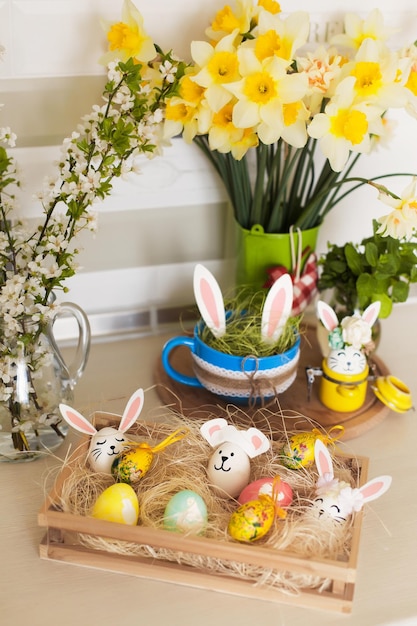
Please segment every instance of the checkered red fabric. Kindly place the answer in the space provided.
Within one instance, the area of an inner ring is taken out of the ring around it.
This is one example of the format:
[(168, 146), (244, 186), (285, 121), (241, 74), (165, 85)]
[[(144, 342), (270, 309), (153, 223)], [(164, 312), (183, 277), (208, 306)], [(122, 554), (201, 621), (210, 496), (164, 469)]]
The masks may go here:
[(300, 315), (306, 308), (309, 303), (317, 292), (318, 271), (317, 264), (317, 259), (315, 254), (311, 253), (308, 257), (303, 270), (299, 278), (297, 276), (296, 267), (291, 274), (284, 266), (278, 266), (271, 268), (267, 271), (269, 277), (264, 286), (268, 288), (282, 275), (286, 273), (290, 273), (293, 283), (293, 299), (292, 316)]

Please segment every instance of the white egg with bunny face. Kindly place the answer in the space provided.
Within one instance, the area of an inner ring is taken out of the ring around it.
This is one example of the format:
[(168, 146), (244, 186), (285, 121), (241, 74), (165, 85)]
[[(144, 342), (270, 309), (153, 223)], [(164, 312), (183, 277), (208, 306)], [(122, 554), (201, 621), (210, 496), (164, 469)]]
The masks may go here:
[(125, 433), (135, 422), (139, 416), (143, 408), (144, 400), (144, 390), (140, 388), (130, 397), (120, 421), (118, 428), (106, 427), (98, 430), (81, 414), (71, 407), (61, 403), (59, 407), (63, 417), (68, 424), (80, 432), (92, 436), (87, 457), (88, 463), (93, 471), (111, 474), (111, 469), (114, 459), (130, 446), (129, 440)]
[(229, 425), (224, 418), (216, 418), (204, 424), (199, 431), (215, 450), (209, 459), (207, 469), (208, 480), (219, 496), (237, 497), (245, 486), (249, 483), (251, 470), (250, 459), (255, 457), (270, 449), (270, 442), (261, 431), (255, 428), (251, 428), (245, 431), (236, 429), (233, 425)]
[(249, 457), (244, 450), (235, 444), (229, 442), (225, 442), (218, 448), (217, 448), (208, 461), (207, 474), (209, 480), (211, 484), (232, 497), (236, 497), (249, 482), (251, 469)]
[(317, 438), (315, 445), (315, 461), (319, 476), (316, 486), (316, 495), (309, 513), (324, 522), (344, 524), (352, 514), (360, 511), (365, 503), (375, 500), (384, 494), (390, 487), (392, 480), (390, 476), (380, 476), (369, 481), (357, 488), (351, 487), (347, 482), (339, 480), (334, 474), (332, 459), (328, 450), (323, 442)]

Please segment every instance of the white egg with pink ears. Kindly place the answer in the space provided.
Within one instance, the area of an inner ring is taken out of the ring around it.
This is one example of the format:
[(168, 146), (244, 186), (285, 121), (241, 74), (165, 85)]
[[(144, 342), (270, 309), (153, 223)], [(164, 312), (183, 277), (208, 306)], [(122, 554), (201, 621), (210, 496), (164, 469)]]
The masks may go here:
[(245, 431), (228, 424), (224, 418), (215, 418), (202, 425), (200, 432), (215, 450), (209, 459), (207, 469), (207, 477), (217, 494), (224, 497), (237, 497), (245, 486), (249, 483), (251, 470), (250, 459), (255, 457), (269, 450), (270, 442), (261, 431), (255, 428), (251, 428)]

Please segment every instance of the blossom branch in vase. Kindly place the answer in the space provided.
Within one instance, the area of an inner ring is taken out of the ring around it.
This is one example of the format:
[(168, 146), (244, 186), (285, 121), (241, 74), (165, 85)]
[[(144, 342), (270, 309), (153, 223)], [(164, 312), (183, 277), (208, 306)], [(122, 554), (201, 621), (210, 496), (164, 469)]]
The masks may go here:
[[(54, 294), (57, 290), (68, 291), (66, 281), (76, 273), (77, 239), (82, 230), (95, 231), (96, 215), (92, 208), (95, 203), (112, 193), (112, 180), (138, 171), (137, 160), (138, 155), (155, 156), (161, 149), (165, 101), (175, 91), (177, 78), (181, 76), (184, 65), (155, 47), (146, 36), (146, 47), (138, 46), (136, 58), (129, 58), (125, 61), (116, 60), (109, 63), (107, 80), (103, 93), (103, 104), (94, 106), (91, 112), (83, 118), (76, 131), (64, 141), (54, 177), (47, 180), (38, 196), (43, 208), (43, 216), (33, 229), (17, 217), (16, 205), (19, 183), (15, 161), (8, 153), (6, 147), (14, 147), (15, 137), (7, 127), (0, 130), (0, 235), (0, 404), (7, 409), (14, 447), (19, 451), (28, 451), (28, 432), (36, 433), (41, 424), (46, 423), (59, 434), (58, 417), (49, 406), (48, 391), (41, 397), (34, 380), (41, 377), (41, 367), (50, 357), (44, 344), (40, 340), (57, 312)], [(20, 381), (21, 402), (16, 397), (16, 381)], [(28, 407), (23, 412), (23, 402)], [(146, 58), (140, 57), (142, 50)]]

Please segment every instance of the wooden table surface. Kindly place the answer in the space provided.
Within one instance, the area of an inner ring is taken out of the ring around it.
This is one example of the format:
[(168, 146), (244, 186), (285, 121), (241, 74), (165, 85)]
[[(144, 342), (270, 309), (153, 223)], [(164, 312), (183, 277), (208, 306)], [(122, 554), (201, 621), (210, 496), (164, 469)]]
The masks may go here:
[[(37, 513), (68, 449), (79, 441), (79, 435), (72, 431), (56, 456), (21, 464), (0, 463), (0, 488), (1, 500), (0, 545), (2, 560), (0, 579), (0, 623), (5, 626), (85, 626), (92, 624), (99, 626), (138, 624), (184, 626), (212, 626), (268, 624), (291, 626), (350, 626), (417, 625), (417, 453), (417, 412), (411, 411), (401, 415), (391, 412), (366, 432), (343, 443), (346, 452), (370, 457), (369, 477), (387, 473), (393, 476), (392, 488), (382, 498), (366, 505), (361, 541), (353, 613), (348, 616), (234, 596), (43, 560), (39, 558), (38, 547), (44, 532), (37, 524)], [(104, 342), (94, 342), (88, 367), (76, 390), (75, 406), (85, 415), (97, 410), (121, 413), (131, 392), (139, 386), (145, 389), (145, 419), (157, 419), (166, 412), (154, 385), (154, 374), (162, 347), (167, 338), (179, 332), (175, 330), (146, 337), (126, 337)], [(417, 400), (417, 303), (398, 306), (389, 319), (382, 322), (382, 339), (377, 353), (391, 372), (406, 382)]]

